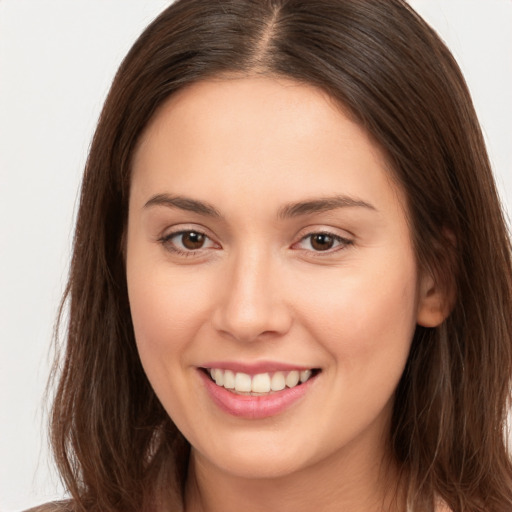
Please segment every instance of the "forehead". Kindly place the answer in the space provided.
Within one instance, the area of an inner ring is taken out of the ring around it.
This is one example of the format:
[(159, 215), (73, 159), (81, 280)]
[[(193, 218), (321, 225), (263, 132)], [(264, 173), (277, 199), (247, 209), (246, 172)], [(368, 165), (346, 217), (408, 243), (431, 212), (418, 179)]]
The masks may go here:
[[(311, 131), (320, 129), (324, 132), (335, 125), (339, 125), (341, 119), (349, 121), (355, 131), (359, 131), (363, 137), (369, 138), (345, 107), (319, 88), (312, 85), (297, 82), (288, 78), (260, 76), (242, 77), (233, 76), (213, 78), (194, 83), (183, 88), (171, 96), (157, 111), (146, 127), (140, 141), (139, 146), (161, 126), (179, 121), (180, 131), (190, 129), (196, 136), (202, 127), (220, 135), (236, 129), (238, 137), (243, 137), (245, 130), (239, 131), (241, 127), (252, 128), (251, 136), (257, 135), (260, 143), (272, 138), (287, 136), (292, 137), (311, 137)], [(270, 118), (275, 122), (272, 126), (264, 125)], [(277, 131), (285, 127), (285, 131)]]
[(380, 148), (357, 122), (345, 113), (341, 106), (320, 89), (283, 78), (254, 77), (250, 78), (214, 79), (196, 83), (181, 90), (164, 103), (147, 127), (135, 153), (133, 169), (133, 186), (156, 194), (155, 188), (163, 187), (188, 196), (192, 187), (206, 201), (219, 183), (225, 188), (224, 194), (269, 197), (285, 193), (290, 201), (303, 199), (304, 195), (327, 196), (339, 193), (371, 197), (378, 202), (384, 194), (396, 196), (398, 189), (392, 182), (388, 162)]

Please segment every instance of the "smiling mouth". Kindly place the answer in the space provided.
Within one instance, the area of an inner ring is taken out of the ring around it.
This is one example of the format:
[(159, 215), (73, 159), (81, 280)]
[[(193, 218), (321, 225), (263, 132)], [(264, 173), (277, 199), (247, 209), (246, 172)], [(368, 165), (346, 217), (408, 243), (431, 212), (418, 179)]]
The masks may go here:
[(287, 388), (291, 389), (303, 384), (316, 375), (322, 370), (316, 368), (304, 370), (278, 371), (251, 375), (241, 372), (235, 372), (218, 368), (203, 368), (203, 370), (217, 386), (221, 387), (236, 394), (254, 396), (266, 395), (276, 393)]

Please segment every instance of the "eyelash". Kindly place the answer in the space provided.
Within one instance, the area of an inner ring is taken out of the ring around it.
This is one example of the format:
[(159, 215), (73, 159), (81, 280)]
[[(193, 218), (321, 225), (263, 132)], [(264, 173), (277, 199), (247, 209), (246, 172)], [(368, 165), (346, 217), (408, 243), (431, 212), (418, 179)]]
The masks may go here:
[[(195, 235), (203, 236), (212, 243), (215, 244), (207, 234), (199, 230), (188, 229), (186, 230), (181, 230), (167, 234), (159, 239), (158, 240), (165, 248), (167, 250), (180, 256), (189, 257), (197, 256), (201, 251), (208, 248), (201, 247), (195, 250), (194, 249), (184, 250), (176, 246), (172, 241), (172, 239), (187, 234), (197, 234)], [(336, 245), (335, 248), (330, 248), (325, 250), (303, 249), (315, 255), (315, 257), (324, 254), (331, 254), (343, 250), (354, 243), (353, 240), (345, 238), (328, 231), (314, 231), (300, 238), (300, 240), (292, 245), (292, 248), (315, 236), (326, 236), (332, 239)]]
[(165, 249), (180, 256), (188, 257), (195, 256), (202, 250), (204, 250), (204, 248), (184, 250), (176, 246), (176, 244), (172, 242), (173, 238), (179, 237), (184, 235), (193, 233), (200, 236), (204, 236), (206, 240), (212, 241), (210, 237), (205, 233), (199, 230), (190, 229), (186, 229), (170, 233), (162, 237), (158, 241), (163, 245)]
[(323, 254), (331, 254), (347, 248), (348, 246), (353, 245), (353, 240), (346, 238), (340, 236), (328, 231), (323, 231), (317, 231), (309, 233), (301, 238), (297, 243), (293, 244), (294, 246), (303, 242), (308, 239), (310, 239), (309, 245), (313, 244), (312, 243), (312, 238), (316, 236), (326, 236), (331, 238), (335, 244), (337, 244), (334, 248), (330, 248), (325, 250), (308, 250), (306, 251), (311, 252), (316, 256), (320, 256)]

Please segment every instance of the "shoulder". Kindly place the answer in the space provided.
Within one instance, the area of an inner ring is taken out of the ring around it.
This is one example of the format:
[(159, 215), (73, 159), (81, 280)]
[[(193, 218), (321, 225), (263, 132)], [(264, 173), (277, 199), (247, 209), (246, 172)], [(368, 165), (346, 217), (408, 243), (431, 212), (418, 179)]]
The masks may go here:
[(74, 512), (75, 508), (70, 500), (60, 501), (46, 503), (29, 509), (23, 512)]

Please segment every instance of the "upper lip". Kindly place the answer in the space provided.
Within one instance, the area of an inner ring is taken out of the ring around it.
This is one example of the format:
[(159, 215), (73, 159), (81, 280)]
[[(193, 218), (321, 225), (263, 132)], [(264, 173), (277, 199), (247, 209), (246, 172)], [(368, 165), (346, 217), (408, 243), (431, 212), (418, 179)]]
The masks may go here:
[(235, 373), (239, 372), (254, 375), (262, 373), (268, 373), (280, 371), (290, 371), (297, 370), (299, 371), (316, 369), (319, 367), (309, 366), (301, 364), (285, 363), (273, 361), (243, 362), (237, 361), (212, 361), (201, 365), (201, 367), (209, 369), (214, 368), (233, 371)]

